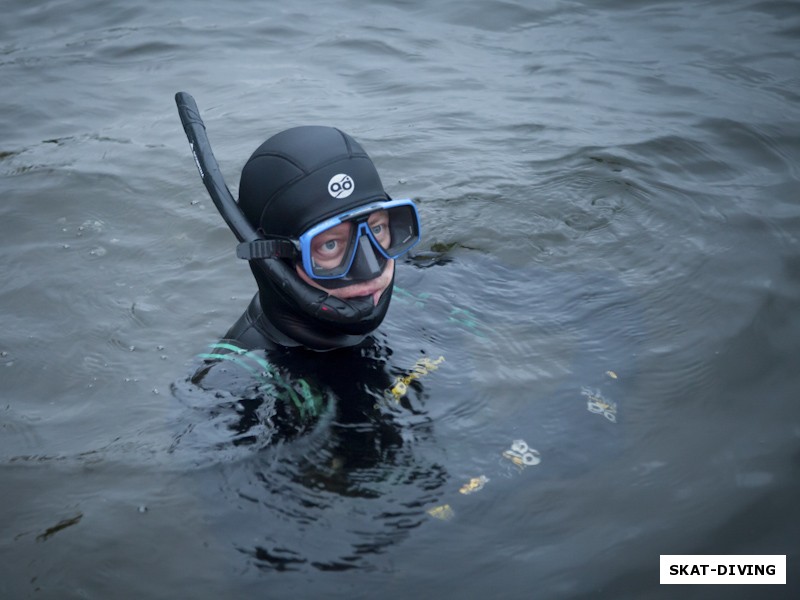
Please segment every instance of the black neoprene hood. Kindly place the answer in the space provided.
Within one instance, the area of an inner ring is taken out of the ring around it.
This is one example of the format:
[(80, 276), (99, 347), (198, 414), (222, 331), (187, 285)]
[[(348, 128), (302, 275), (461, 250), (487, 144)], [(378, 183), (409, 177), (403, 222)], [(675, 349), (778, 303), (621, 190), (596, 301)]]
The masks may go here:
[[(239, 191), (239, 206), (252, 225), (264, 233), (294, 237), (299, 236), (311, 226), (344, 211), (375, 201), (388, 199), (374, 165), (359, 143), (345, 133), (335, 128), (319, 126), (303, 126), (289, 129), (270, 137), (253, 153), (242, 170)], [(331, 183), (342, 176), (349, 177), (353, 186), (349, 193), (336, 197), (328, 190)]]
[[(362, 147), (351, 137), (335, 128), (319, 126), (303, 126), (289, 129), (274, 135), (256, 149), (243, 168), (240, 182), (238, 206), (244, 216), (259, 235), (276, 235), (297, 238), (310, 227), (330, 217), (369, 203), (388, 199), (374, 165)], [(285, 346), (301, 345), (316, 350), (327, 350), (356, 345), (379, 326), (386, 314), (392, 295), (393, 279), (375, 305), (370, 295), (344, 299), (307, 284), (297, 275), (295, 264), (287, 259), (255, 259), (249, 263), (259, 288), (258, 305), (244, 315), (243, 329), (255, 328), (263, 342), (247, 342), (255, 347), (273, 343)], [(238, 339), (238, 322), (230, 333)]]

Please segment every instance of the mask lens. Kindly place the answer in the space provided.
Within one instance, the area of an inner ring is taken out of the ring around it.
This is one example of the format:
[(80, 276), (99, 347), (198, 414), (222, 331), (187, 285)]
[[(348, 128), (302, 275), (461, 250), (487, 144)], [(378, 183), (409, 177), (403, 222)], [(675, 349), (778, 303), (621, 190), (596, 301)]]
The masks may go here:
[(350, 222), (345, 222), (316, 234), (310, 241), (310, 258), (313, 276), (324, 277), (337, 277), (345, 274), (349, 268), (355, 246), (354, 233), (356, 226)]
[(420, 240), (420, 229), (416, 211), (411, 204), (392, 207), (385, 210), (386, 216), (385, 222), (388, 227), (388, 239), (385, 238), (385, 243), (377, 240), (385, 250), (386, 255), (390, 258), (395, 258), (405, 253)]

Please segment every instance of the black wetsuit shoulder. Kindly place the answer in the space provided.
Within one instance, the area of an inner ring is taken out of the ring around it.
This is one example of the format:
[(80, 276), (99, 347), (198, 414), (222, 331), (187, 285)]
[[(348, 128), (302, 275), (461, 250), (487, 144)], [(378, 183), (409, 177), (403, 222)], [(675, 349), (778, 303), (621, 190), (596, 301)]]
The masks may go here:
[(282, 345), (274, 340), (284, 338), (269, 321), (265, 315), (262, 307), (259, 293), (256, 293), (244, 312), (226, 333), (224, 339), (232, 341), (242, 349), (251, 350), (257, 349), (270, 350), (283, 346), (297, 345), (287, 338)]

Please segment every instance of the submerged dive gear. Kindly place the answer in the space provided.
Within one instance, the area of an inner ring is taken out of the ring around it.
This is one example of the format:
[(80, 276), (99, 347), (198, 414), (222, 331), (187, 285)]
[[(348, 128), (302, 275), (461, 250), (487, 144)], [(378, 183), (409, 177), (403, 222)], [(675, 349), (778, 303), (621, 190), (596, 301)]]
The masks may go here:
[[(201, 176), (214, 204), (239, 241), (249, 243), (275, 236), (297, 238), (315, 224), (367, 204), (389, 200), (372, 161), (353, 138), (333, 127), (294, 127), (270, 138), (256, 150), (243, 168), (237, 204), (225, 183), (213, 154), (195, 100), (188, 94), (180, 91), (175, 97), (179, 114)], [(391, 296), (393, 279), (375, 305), (370, 296), (342, 299), (309, 285), (300, 279), (293, 263), (273, 254), (261, 254), (249, 261), (260, 292), (234, 329), (256, 329), (269, 341), (283, 345), (302, 345), (319, 351), (358, 344), (383, 321)]]
[(241, 243), (237, 248), (237, 256), (250, 260), (258, 258), (280, 257), (300, 259), (307, 274), (324, 287), (338, 287), (372, 279), (380, 275), (385, 267), (387, 259), (395, 259), (406, 253), (420, 241), (420, 227), (418, 215), (413, 201), (406, 199), (373, 203), (330, 218), (313, 226), (297, 238), (275, 238)]

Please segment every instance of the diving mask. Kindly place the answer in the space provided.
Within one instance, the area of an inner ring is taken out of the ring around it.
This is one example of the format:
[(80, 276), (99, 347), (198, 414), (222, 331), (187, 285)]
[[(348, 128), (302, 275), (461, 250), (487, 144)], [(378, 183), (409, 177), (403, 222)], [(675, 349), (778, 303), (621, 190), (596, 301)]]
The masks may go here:
[(297, 238), (272, 236), (240, 244), (237, 248), (237, 256), (250, 260), (260, 258), (300, 258), (300, 262), (308, 275), (324, 287), (335, 288), (375, 278), (381, 273), (387, 261), (402, 256), (419, 242), (421, 229), (415, 204), (409, 199), (375, 202), (350, 210), (314, 225)]

